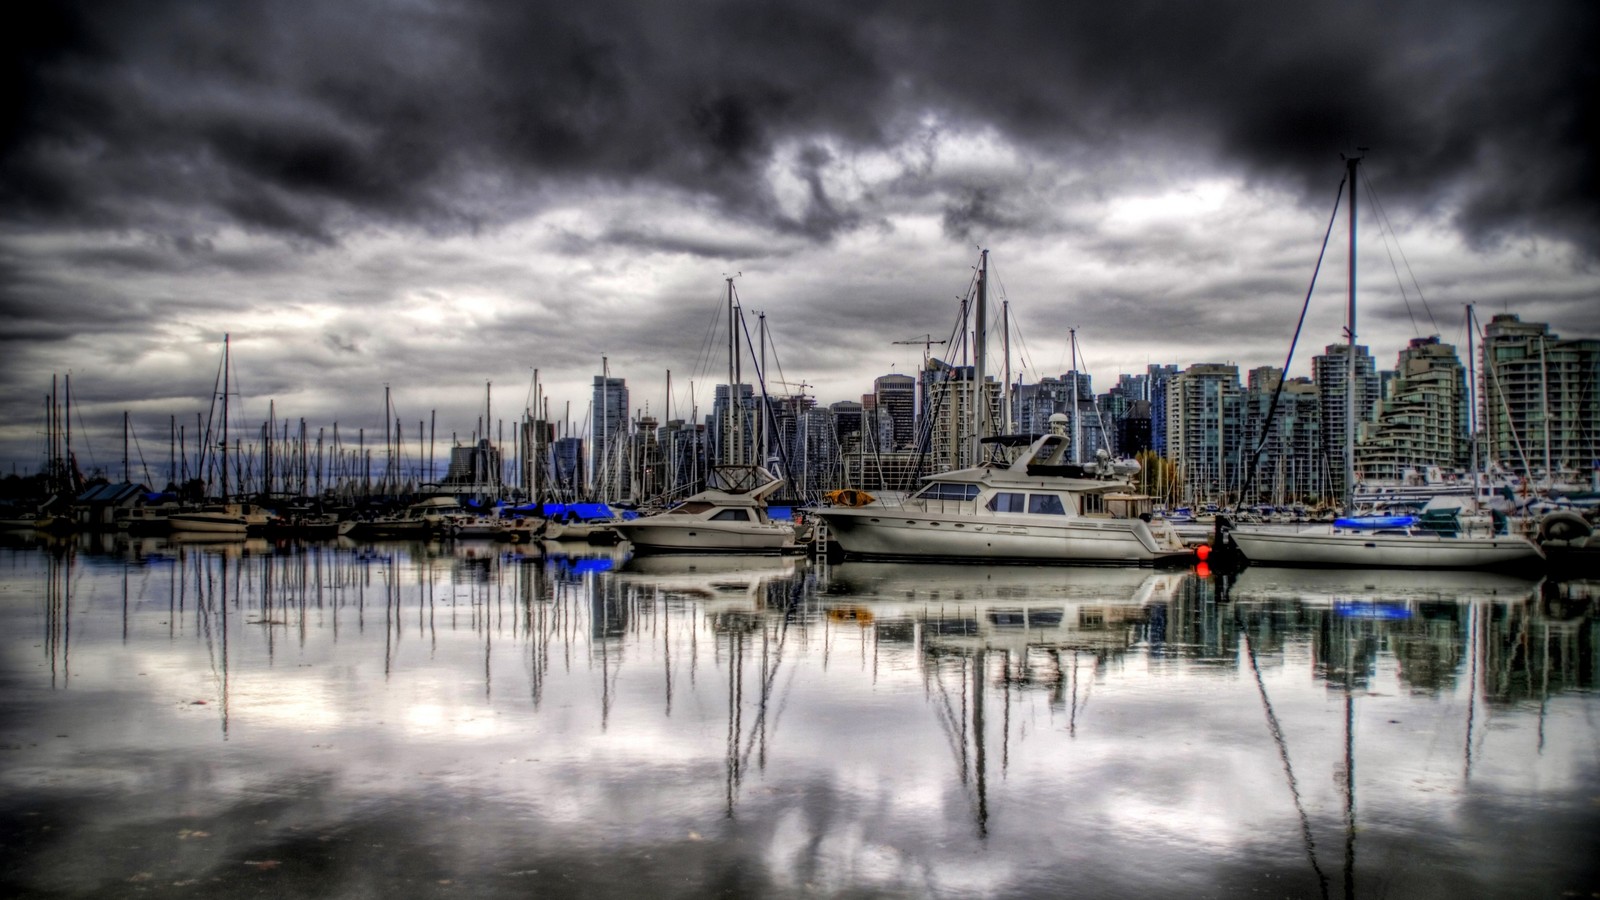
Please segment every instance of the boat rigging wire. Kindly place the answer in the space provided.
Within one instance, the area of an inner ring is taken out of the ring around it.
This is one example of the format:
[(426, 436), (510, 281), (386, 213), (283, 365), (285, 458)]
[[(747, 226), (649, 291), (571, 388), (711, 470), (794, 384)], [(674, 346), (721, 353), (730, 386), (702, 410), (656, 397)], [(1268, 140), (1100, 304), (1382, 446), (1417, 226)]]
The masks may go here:
[(1320, 269), (1326, 255), (1328, 245), (1349, 174), (1341, 177), (1336, 193), (1335, 201), (1316, 263), (1314, 267), (1300, 314), (1282, 371), (1262, 423), (1262, 432), (1252, 453), (1249, 465), (1233, 511), (1237, 513), (1252, 485), (1260, 456), (1269, 438), (1271, 426), (1282, 395), (1297, 344), (1302, 331)]
[[(1384, 245), (1394, 271), (1403, 302), (1412, 321), (1414, 331), (1420, 332), (1395, 260), (1395, 252), (1398, 251), (1429, 321), (1433, 335), (1440, 332), (1432, 313), (1422, 293), (1421, 287), (1399, 242), (1398, 237), (1367, 174), (1364, 170), (1361, 174), (1369, 199), (1377, 213), (1380, 224), (1380, 233), (1384, 238)], [(1389, 239), (1391, 235), (1395, 240), (1391, 250)]]
[(1234, 619), (1246, 653), (1266, 717), (1268, 729), (1277, 747), (1299, 820), (1302, 839), (1309, 861), (1318, 880), (1321, 896), (1326, 899), (1329, 895), (1329, 879), (1321, 869), (1316, 855), (1315, 844), (1309, 819), (1303, 804), (1297, 780), (1294, 774), (1281, 724), (1276, 715), (1266, 690), (1253, 642), (1240, 614), (1238, 603), (1234, 603)]

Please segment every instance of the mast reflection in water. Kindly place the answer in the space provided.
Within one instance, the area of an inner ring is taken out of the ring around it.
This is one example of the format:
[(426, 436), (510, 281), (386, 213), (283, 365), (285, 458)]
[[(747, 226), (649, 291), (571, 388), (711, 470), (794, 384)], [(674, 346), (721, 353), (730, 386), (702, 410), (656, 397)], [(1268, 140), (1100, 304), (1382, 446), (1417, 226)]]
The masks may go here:
[(121, 896), (145, 890), (211, 896), (529, 895), (942, 896), (1551, 896), (1589, 892), (1600, 779), (1596, 582), (1556, 584), (1477, 574), (1248, 570), (1231, 580), (1152, 570), (813, 563), (794, 558), (628, 557), (625, 548), (544, 549), (502, 545), (189, 543), (26, 539), (0, 546), (4, 650), (1, 884), (8, 896)]

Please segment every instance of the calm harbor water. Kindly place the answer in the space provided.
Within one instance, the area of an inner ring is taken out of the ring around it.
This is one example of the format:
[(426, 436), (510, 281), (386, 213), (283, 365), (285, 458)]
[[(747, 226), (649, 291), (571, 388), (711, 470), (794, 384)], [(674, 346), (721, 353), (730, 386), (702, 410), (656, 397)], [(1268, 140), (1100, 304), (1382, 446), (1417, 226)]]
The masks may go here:
[(829, 564), (786, 558), (630, 558), (623, 550), (496, 545), (191, 543), (87, 537), (53, 544), (15, 537), (0, 546), (0, 887), (4, 896), (561, 897), (1590, 897), (1600, 888), (1599, 582), (1551, 584), (1505, 576), (1251, 569), (1232, 579), (1138, 569)]

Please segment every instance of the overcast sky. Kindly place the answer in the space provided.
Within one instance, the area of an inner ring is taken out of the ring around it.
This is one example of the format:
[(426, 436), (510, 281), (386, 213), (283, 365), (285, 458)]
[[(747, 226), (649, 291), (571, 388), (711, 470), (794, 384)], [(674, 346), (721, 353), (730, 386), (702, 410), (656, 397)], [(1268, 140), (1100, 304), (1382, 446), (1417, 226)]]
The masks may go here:
[[(209, 406), (225, 331), (232, 335), (240, 421), (258, 425), (269, 411), (317, 426), (381, 429), (385, 383), (408, 432), (437, 409), (440, 435), (472, 431), (492, 381), (494, 418), (516, 419), (538, 370), (556, 414), (582, 423), (602, 358), (629, 383), (634, 408), (661, 414), (671, 370), (673, 416), (709, 411), (712, 384), (725, 380), (724, 277), (733, 274), (746, 313), (765, 312), (776, 379), (826, 402), (859, 398), (878, 374), (915, 371), (925, 347), (893, 342), (950, 335), (981, 247), (992, 251), (994, 299), (1011, 303), (1013, 367), (1028, 381), (1070, 369), (1069, 328), (1098, 391), (1149, 363), (1282, 365), (1344, 170), (1340, 155), (1364, 146), (1358, 335), (1385, 368), (1411, 336), (1465, 343), (1463, 304), (1547, 322), (1563, 337), (1600, 337), (1594, 37), (1600, 13), (1591, 2), (1154, 3), (716, 2), (428, 0), (46, 3), (5, 30), (0, 114), (1, 464), (24, 474), (39, 467), (51, 373), (72, 373), (79, 462), (120, 472), (122, 411), (129, 410), (146, 458), (165, 460), (169, 415), (187, 423)], [(1293, 372), (1309, 375), (1309, 356), (1342, 337), (1346, 251), (1342, 209)]]

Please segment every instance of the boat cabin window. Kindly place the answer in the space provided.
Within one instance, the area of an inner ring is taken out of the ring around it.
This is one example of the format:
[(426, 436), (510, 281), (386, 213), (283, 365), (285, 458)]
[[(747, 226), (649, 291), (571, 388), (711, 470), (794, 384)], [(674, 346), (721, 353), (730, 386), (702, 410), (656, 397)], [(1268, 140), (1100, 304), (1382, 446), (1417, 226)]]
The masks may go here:
[(1030, 494), (1028, 512), (1034, 514), (1065, 515), (1066, 511), (1060, 497), (1052, 494)]
[(914, 496), (920, 499), (953, 500), (958, 501), (972, 500), (976, 498), (980, 490), (978, 485), (974, 484), (940, 483), (936, 482), (927, 485)]
[(737, 509), (727, 509), (720, 511), (711, 517), (711, 521), (750, 521), (749, 510), (739, 508)]
[(1000, 492), (992, 496), (987, 506), (993, 512), (1011, 512), (1020, 513), (1025, 511), (1026, 507), (1025, 499), (1026, 495), (1022, 493)]
[(713, 503), (702, 501), (687, 501), (669, 510), (665, 514), (692, 515), (697, 515), (715, 507)]

